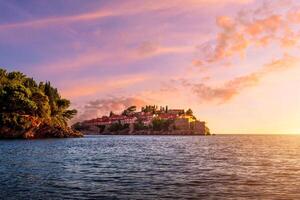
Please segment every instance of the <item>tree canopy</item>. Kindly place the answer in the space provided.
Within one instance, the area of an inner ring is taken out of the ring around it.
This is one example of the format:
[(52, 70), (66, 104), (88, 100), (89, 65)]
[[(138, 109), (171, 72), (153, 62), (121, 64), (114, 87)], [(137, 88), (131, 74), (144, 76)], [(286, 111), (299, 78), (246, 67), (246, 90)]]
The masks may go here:
[(30, 117), (54, 126), (60, 126), (67, 127), (67, 121), (73, 117), (78, 112), (73, 109), (69, 109), (70, 105), (70, 101), (61, 97), (57, 89), (51, 86), (50, 82), (42, 82), (38, 83), (20, 72), (8, 72), (4, 69), (0, 69), (0, 127), (5, 126), (11, 128), (27, 129), (30, 125), (28, 119)]
[(136, 110), (136, 106), (131, 106), (127, 108), (122, 112), (122, 115), (126, 116), (130, 116), (130, 115), (134, 114), (134, 113)]
[(190, 108), (186, 111), (186, 115), (190, 115), (193, 116), (193, 112)]

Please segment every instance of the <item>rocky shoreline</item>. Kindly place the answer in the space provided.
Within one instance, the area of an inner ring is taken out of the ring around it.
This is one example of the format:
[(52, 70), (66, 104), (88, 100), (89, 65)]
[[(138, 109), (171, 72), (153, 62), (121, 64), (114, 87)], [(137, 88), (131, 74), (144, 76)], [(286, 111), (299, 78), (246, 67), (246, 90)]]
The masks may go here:
[(21, 127), (17, 128), (11, 125), (12, 124), (3, 125), (0, 129), (0, 139), (32, 139), (53, 138), (66, 138), (83, 137), (83, 134), (79, 131), (75, 130), (71, 128), (66, 125), (53, 125), (48, 121), (41, 119), (40, 118), (27, 115), (19, 115), (22, 119), (24, 123), (28, 124), (27, 128)]
[(33, 139), (52, 138), (68, 138), (79, 137), (83, 137), (83, 135), (81, 132), (70, 129), (72, 128), (66, 127), (52, 126), (45, 124), (43, 124), (37, 127), (31, 127), (30, 129), (24, 130), (16, 130), (6, 127), (1, 127), (0, 130), (0, 139)]

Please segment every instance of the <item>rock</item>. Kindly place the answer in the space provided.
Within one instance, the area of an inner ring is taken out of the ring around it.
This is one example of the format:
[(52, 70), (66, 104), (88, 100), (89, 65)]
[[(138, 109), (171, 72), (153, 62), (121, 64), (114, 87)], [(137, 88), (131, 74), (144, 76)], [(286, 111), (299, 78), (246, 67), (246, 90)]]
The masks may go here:
[(27, 139), (48, 138), (64, 138), (79, 137), (83, 137), (83, 135), (81, 132), (70, 129), (72, 128), (66, 127), (52, 126), (45, 123), (35, 127), (31, 127), (30, 129), (26, 130), (14, 130), (10, 128), (6, 127), (1, 127), (0, 130), (0, 138), (7, 139)]
[(45, 124), (43, 124), (35, 131), (34, 138), (59, 138), (78, 137), (82, 137), (83, 135), (81, 132), (77, 131), (74, 130), (68, 127), (52, 126)]

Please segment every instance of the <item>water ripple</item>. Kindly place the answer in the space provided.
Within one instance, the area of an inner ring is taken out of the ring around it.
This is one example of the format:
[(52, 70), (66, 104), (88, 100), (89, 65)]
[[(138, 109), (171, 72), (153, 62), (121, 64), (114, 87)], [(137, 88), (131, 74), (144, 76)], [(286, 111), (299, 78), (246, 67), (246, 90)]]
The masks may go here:
[(71, 139), (54, 139), (25, 141), (21, 140), (7, 141), (0, 141), (0, 199), (176, 199), (295, 199), (300, 199), (300, 136), (226, 136), (204, 137), (170, 136), (90, 136), (85, 138)]

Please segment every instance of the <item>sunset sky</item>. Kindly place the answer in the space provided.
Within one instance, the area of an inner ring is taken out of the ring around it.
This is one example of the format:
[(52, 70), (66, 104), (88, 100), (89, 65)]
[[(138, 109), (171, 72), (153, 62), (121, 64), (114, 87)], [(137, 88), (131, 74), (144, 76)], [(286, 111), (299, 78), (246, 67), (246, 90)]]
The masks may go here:
[(300, 133), (300, 1), (296, 0), (150, 0), (42, 0), (0, 0), (0, 66), (10, 71), (15, 70), (21, 71), (39, 81), (48, 80), (61, 91), (63, 97), (71, 99), (73, 107), (79, 110), (76, 120), (88, 119), (106, 114), (111, 110), (118, 111), (133, 104), (139, 106), (147, 104), (168, 105), (173, 108), (192, 108), (196, 116), (201, 120), (205, 120), (213, 133), (221, 134), (248, 133), (274, 133), (291, 134)]

